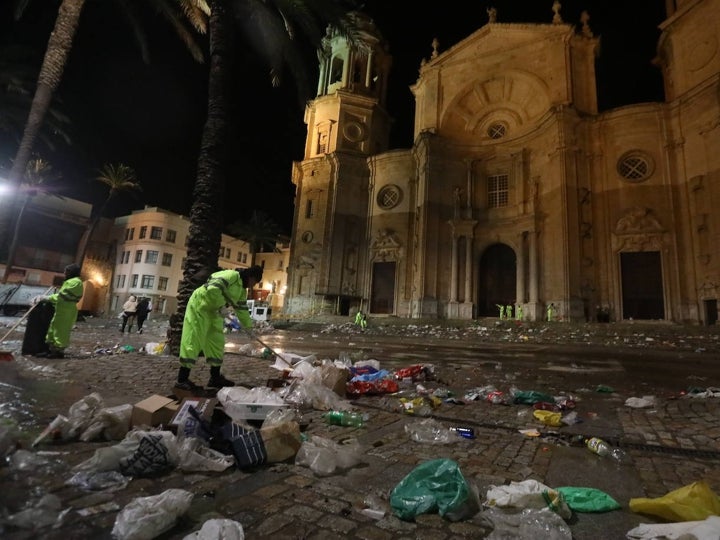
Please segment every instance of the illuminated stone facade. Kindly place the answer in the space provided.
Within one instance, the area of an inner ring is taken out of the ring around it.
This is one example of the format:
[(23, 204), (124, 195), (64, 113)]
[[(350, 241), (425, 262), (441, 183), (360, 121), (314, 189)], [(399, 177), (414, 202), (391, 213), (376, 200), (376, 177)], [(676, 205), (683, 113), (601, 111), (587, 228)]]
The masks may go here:
[(423, 61), (413, 92), (416, 102), (414, 143), (411, 149), (387, 151), (389, 116), (385, 108), (385, 88), (391, 60), (377, 30), (368, 19), (363, 43), (350, 46), (340, 35), (327, 35), (317, 96), (306, 108), (308, 135), (304, 160), (293, 165), (296, 200), (286, 310), (290, 314), (328, 313), (351, 314), (360, 308), (375, 316), (466, 319), (498, 315), (497, 304), (522, 305), (524, 320), (543, 320), (551, 303), (559, 320), (655, 320), (715, 324), (720, 283), (720, 184), (720, 0), (670, 1), (655, 61), (664, 76), (666, 102), (634, 104), (598, 113), (594, 64), (600, 44), (584, 20), (578, 29), (556, 17), (552, 25), (489, 22), (460, 43)]

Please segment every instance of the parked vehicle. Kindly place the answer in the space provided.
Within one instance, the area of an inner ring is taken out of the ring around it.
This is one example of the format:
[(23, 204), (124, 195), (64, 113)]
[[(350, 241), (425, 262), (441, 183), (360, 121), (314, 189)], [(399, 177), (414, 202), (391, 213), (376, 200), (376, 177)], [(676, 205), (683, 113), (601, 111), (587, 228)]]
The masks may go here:
[(44, 286), (38, 286), (28, 285), (21, 283), (8, 283), (4, 284), (0, 284), (0, 310), (4, 315), (13, 316), (30, 308), (38, 297), (42, 297), (49, 293), (48, 288)]

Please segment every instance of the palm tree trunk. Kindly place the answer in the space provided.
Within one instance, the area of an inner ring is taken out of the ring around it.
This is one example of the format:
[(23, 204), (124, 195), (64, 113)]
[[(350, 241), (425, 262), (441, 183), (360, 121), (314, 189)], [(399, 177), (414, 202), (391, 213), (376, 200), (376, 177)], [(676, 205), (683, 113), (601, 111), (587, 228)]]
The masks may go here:
[(227, 125), (229, 93), (228, 86), (231, 68), (232, 20), (226, 10), (226, 0), (210, 0), (211, 14), (209, 24), (210, 57), (208, 89), (208, 106), (207, 119), (204, 126), (198, 159), (197, 174), (190, 214), (190, 223), (186, 263), (183, 270), (183, 278), (178, 291), (178, 304), (176, 312), (171, 316), (168, 332), (168, 344), (172, 354), (178, 355), (184, 315), (190, 295), (216, 269), (222, 232), (222, 211), (225, 186), (225, 168), (227, 153)]
[[(63, 0), (60, 6), (53, 31), (50, 36), (39, 75), (37, 87), (21, 141), (11, 168), (8, 179), (10, 186), (17, 189), (20, 185), (36, 139), (55, 92), (61, 80), (78, 26), (80, 17), (85, 0)], [(17, 203), (17, 193), (0, 207), (0, 247), (6, 244), (12, 212)]]

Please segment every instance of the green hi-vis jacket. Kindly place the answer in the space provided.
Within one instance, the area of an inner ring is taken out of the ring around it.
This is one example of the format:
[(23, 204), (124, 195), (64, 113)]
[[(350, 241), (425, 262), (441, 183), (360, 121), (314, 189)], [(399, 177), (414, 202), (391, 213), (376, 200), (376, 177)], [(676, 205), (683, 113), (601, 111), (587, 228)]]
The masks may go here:
[(46, 341), (52, 348), (60, 350), (66, 348), (69, 343), (71, 330), (77, 319), (77, 315), (78, 311), (77, 304), (83, 296), (83, 283), (79, 276), (65, 280), (59, 291), (49, 296), (48, 299), (55, 307), (55, 312), (50, 324), (46, 337)]
[(228, 304), (235, 308), (236, 314), (243, 327), (250, 329), (253, 325), (246, 303), (247, 297), (246, 290), (238, 272), (234, 270), (222, 270), (212, 274), (207, 283), (197, 288), (189, 299), (184, 318), (180, 352), (181, 359), (196, 360), (202, 350), (206, 359), (221, 359), (224, 352), (225, 336), (223, 330), (223, 317), (219, 310)]

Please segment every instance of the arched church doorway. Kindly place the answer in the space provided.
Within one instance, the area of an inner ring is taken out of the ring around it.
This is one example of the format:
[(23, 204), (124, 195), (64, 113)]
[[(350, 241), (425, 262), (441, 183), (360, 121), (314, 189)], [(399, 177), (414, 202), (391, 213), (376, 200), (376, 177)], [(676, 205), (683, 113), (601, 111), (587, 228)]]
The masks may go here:
[(479, 271), (477, 316), (495, 316), (499, 314), (497, 304), (505, 305), (510, 303), (514, 304), (516, 299), (516, 256), (512, 248), (504, 244), (497, 243), (488, 247), (480, 257)]
[(396, 263), (394, 262), (377, 262), (373, 264), (370, 306), (370, 313), (377, 314), (394, 314), (394, 308)]
[(646, 252), (620, 252), (622, 288), (623, 319), (656, 320), (665, 318), (661, 258), (660, 252), (656, 251)]

